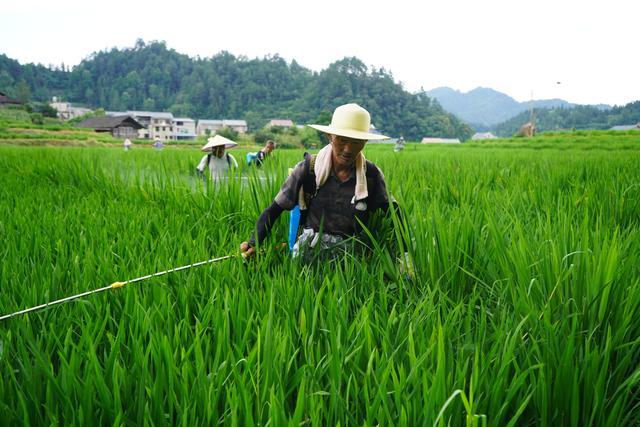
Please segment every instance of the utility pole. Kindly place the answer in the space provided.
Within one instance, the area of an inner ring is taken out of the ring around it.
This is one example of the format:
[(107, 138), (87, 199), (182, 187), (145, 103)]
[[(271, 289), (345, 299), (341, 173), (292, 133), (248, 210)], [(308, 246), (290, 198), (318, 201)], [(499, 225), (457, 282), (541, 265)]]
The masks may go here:
[(531, 90), (530, 109), (530, 121), (531, 125), (535, 128), (535, 117), (533, 105), (533, 90)]

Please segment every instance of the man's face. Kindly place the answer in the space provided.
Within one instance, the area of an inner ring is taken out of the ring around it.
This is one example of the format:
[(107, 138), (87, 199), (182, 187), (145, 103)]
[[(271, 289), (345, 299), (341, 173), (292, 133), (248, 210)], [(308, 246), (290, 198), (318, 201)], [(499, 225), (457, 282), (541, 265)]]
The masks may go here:
[(356, 157), (363, 149), (367, 141), (335, 135), (330, 135), (330, 139), (333, 149), (333, 161), (341, 166), (350, 167), (354, 165)]
[(224, 146), (218, 146), (220, 147), (215, 147), (213, 150), (214, 155), (218, 158), (222, 158), (222, 157), (224, 154), (225, 149)]

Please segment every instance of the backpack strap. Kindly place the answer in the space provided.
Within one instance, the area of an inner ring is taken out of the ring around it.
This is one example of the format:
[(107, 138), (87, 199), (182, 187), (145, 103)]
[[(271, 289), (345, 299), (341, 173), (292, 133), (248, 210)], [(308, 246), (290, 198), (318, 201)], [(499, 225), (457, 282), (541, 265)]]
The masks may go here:
[(317, 195), (318, 188), (316, 186), (315, 166), (316, 156), (306, 152), (304, 153), (305, 163), (305, 171), (302, 183), (303, 191), (307, 207), (309, 206), (309, 202)]
[[(302, 184), (306, 205), (309, 206), (309, 202), (316, 196), (319, 189), (316, 185), (315, 166), (316, 156), (305, 151), (304, 155), (305, 163), (305, 170)], [(367, 179), (372, 179), (378, 172), (379, 174), (377, 167), (371, 162), (367, 160), (365, 166), (365, 175)]]

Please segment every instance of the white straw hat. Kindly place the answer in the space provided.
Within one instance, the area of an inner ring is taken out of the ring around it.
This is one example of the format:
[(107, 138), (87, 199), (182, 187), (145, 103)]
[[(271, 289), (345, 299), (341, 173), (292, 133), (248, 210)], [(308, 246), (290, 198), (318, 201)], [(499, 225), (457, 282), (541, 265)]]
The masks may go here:
[(370, 133), (370, 115), (368, 111), (355, 103), (351, 103), (337, 107), (333, 114), (331, 124), (327, 126), (323, 125), (307, 125), (322, 132), (350, 138), (365, 140), (377, 140), (388, 139), (389, 137), (380, 134)]
[(215, 135), (214, 137), (208, 138), (207, 143), (200, 150), (206, 152), (213, 151), (213, 149), (220, 146), (224, 146), (226, 148), (232, 148), (238, 145), (229, 139), (224, 137), (220, 135)]

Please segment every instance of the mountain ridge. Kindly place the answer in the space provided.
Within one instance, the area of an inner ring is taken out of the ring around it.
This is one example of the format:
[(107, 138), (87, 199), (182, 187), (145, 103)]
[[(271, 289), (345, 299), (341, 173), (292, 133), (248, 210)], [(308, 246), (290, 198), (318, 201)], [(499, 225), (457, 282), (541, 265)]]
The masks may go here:
[[(435, 98), (444, 109), (471, 125), (478, 130), (489, 130), (531, 108), (535, 109), (548, 108), (574, 108), (579, 105), (558, 98), (533, 100), (533, 101), (520, 102), (508, 95), (491, 88), (483, 87), (477, 87), (467, 92), (459, 91), (446, 86), (435, 88), (425, 92), (428, 96)], [(604, 104), (598, 104), (593, 107), (603, 110), (609, 110), (611, 106)]]

